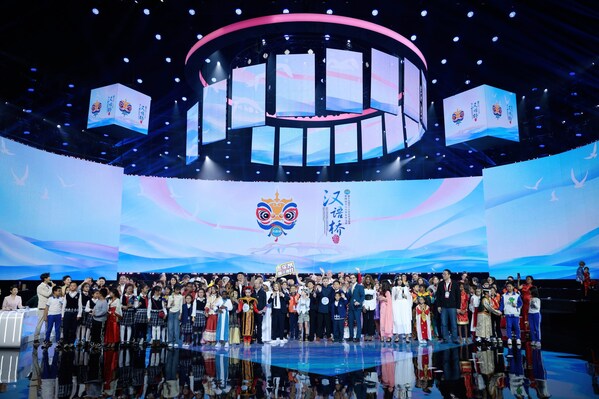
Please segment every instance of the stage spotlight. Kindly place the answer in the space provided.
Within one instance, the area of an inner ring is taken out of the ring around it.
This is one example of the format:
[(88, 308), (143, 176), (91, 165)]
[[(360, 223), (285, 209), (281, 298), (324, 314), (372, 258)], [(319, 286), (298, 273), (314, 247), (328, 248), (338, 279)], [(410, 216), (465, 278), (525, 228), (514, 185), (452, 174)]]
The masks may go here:
[(436, 84), (437, 83), (437, 79), (433, 79), (431, 82), (433, 83), (431, 84)]
[(263, 56), (264, 59), (267, 59), (268, 58), (268, 54), (266, 53), (264, 53)]
[(174, 80), (177, 84), (178, 83), (180, 82), (180, 78), (179, 77), (175, 77)]
[(308, 49), (308, 53), (307, 51), (308, 54), (313, 54), (313, 50), (312, 49)]
[(128, 57), (124, 57), (123, 60), (125, 63), (129, 63), (130, 61)]
[(70, 88), (74, 88), (75, 87), (74, 84), (70, 83), (72, 84), (68, 84), (69, 89)]
[(325, 40), (328, 40), (326, 41), (330, 40), (330, 35), (329, 34), (325, 34)]
[(206, 58), (208, 59), (205, 59), (205, 63), (211, 63), (211, 62), (210, 58)]
[(217, 61), (217, 66), (220, 66), (221, 65), (220, 61)]
[(285, 8), (284, 10), (283, 8), (283, 14), (289, 14), (289, 9)]
[(290, 52), (287, 48), (284, 52), (285, 55), (289, 55), (290, 53)]
[(150, 15), (150, 10), (146, 8), (143, 10), (144, 15), (145, 14), (146, 15)]
[(33, 72), (37, 72), (37, 68), (33, 67), (29, 69), (31, 70), (29, 71)]
[(473, 11), (469, 11), (468, 13), (467, 11), (467, 16), (468, 18), (472, 18), (474, 14), (474, 13)]
[(169, 168), (168, 166), (164, 166), (165, 171), (166, 169), (170, 169)]
[(238, 7), (235, 11), (236, 15), (240, 15), (242, 14), (242, 10), (239, 8)]
[(379, 12), (377, 9), (373, 9), (372, 11), (372, 15), (375, 16), (377, 16)]
[(468, 85), (472, 82), (470, 80), (466, 80), (465, 83), (467, 85)]
[(67, 107), (72, 107), (72, 104), (71, 103), (67, 103), (66, 106)]
[(132, 166), (130, 167), (136, 167), (136, 164), (134, 163), (130, 165)]
[(446, 59), (442, 59), (441, 61), (441, 65), (442, 63), (443, 65), (447, 63), (447, 60)]
[(497, 42), (499, 38), (497, 37), (499, 36), (495, 36), (492, 38), (492, 42)]
[(155, 36), (156, 40), (161, 40), (162, 36), (161, 38), (161, 34), (156, 34)]
[(479, 60), (478, 59), (476, 63), (478, 64), (476, 65), (480, 65), (484, 62), (480, 59)]
[(539, 106), (535, 106), (534, 109), (536, 110), (540, 110), (541, 107)]
[(58, 123), (57, 128), (59, 128), (60, 130), (61, 126), (60, 123), (59, 125)]
[(423, 18), (424, 17), (428, 14), (427, 10), (422, 10), (420, 14)]
[(412, 35), (410, 39), (412, 40), (410, 41), (415, 41), (417, 39), (417, 35), (413, 34), (415, 35)]
[(509, 14), (510, 19), (511, 18), (514, 18), (516, 16), (516, 12), (515, 11), (511, 11)]
[(326, 14), (331, 15), (333, 14), (333, 10), (331, 9), (327, 9), (326, 12)]
[(140, 77), (138, 80), (137, 78), (137, 83), (140, 84), (144, 83), (143, 82), (143, 81)]
[(171, 63), (172, 59), (170, 57), (166, 57), (165, 60), (167, 63)]
[(193, 9), (189, 9), (189, 14), (193, 16), (194, 15), (196, 14), (196, 11)]
[(96, 8), (92, 8), (92, 12), (94, 15), (98, 15), (99, 14), (99, 10)]
[(548, 91), (547, 87), (546, 89), (545, 87), (544, 92), (547, 93)]
[(285, 171), (286, 175), (290, 175), (290, 171), (286, 171), (286, 173)]
[(216, 78), (214, 76), (211, 80), (213, 83), (216, 82)]
[(458, 42), (459, 40), (459, 36), (455, 36), (454, 38), (453, 36), (453, 42)]
[(187, 97), (183, 96), (182, 99), (182, 101), (187, 101)]
[(202, 39), (203, 37), (203, 35), (201, 34), (197, 34), (197, 36), (196, 36), (198, 40)]
[(136, 152), (139, 150), (136, 148), (135, 148), (131, 151)]
[(64, 146), (68, 146), (69, 144), (67, 142), (63, 142), (62, 145)]

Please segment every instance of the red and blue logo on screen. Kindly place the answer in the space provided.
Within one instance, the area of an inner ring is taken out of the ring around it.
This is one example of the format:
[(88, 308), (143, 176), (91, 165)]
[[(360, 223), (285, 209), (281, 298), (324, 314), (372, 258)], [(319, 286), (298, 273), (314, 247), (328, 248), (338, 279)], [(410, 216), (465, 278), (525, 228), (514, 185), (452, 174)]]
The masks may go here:
[(124, 116), (130, 114), (132, 110), (132, 105), (125, 99), (119, 101), (119, 109), (123, 114)]
[(495, 103), (494, 105), (493, 103), (492, 110), (493, 114), (498, 120), (502, 115), (502, 108), (499, 103)]
[(297, 205), (292, 198), (286, 199), (280, 199), (278, 191), (276, 191), (275, 198), (264, 198), (257, 204), (256, 215), (258, 224), (262, 229), (270, 231), (268, 235), (274, 237), (276, 243), (279, 237), (287, 234), (285, 230), (290, 230), (295, 226), (298, 216), (298, 210)]
[(463, 121), (464, 117), (464, 111), (458, 108), (455, 112), (452, 113), (452, 122), (458, 125)]
[(97, 100), (92, 104), (91, 109), (91, 111), (92, 115), (96, 116), (101, 110), (102, 106), (102, 103)]

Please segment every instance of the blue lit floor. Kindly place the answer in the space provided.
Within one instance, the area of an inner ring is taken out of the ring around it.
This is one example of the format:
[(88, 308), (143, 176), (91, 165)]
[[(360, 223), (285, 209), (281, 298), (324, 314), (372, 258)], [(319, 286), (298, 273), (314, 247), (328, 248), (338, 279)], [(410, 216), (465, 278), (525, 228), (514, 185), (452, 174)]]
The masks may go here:
[(182, 396), (186, 398), (231, 397), (280, 397), (311, 398), (318, 397), (351, 398), (502, 398), (589, 398), (598, 396), (597, 374), (599, 367), (591, 352), (585, 361), (580, 356), (533, 348), (529, 343), (515, 349), (434, 343), (428, 346), (370, 343), (344, 344), (291, 341), (285, 344), (273, 345), (232, 346), (226, 350), (209, 347), (173, 350), (161, 349), (107, 351), (93, 355), (84, 351), (34, 350), (28, 343), (19, 351), (0, 351), (0, 396), (12, 398), (97, 397), (141, 398)]

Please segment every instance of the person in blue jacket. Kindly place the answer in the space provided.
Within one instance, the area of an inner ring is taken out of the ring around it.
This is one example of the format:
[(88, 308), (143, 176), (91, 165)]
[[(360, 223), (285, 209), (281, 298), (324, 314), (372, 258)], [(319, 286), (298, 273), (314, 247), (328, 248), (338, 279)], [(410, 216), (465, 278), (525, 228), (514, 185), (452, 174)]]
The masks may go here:
[[(359, 342), (360, 340), (362, 328), (362, 320), (361, 316), (363, 303), (365, 299), (365, 295), (364, 286), (357, 282), (357, 278), (355, 274), (351, 274), (350, 277), (350, 283), (348, 293), (348, 315), (349, 337), (350, 341)], [(354, 321), (356, 322), (357, 328), (355, 338), (354, 335)]]
[(515, 335), (517, 345), (521, 345), (520, 318), (520, 312), (523, 305), (523, 302), (520, 295), (515, 290), (512, 282), (508, 281), (505, 285), (507, 292), (502, 295), (500, 306), (500, 311), (504, 314), (506, 321), (506, 335), (508, 339), (507, 342), (508, 346), (512, 346), (512, 336)]
[(335, 342), (342, 342), (343, 340), (344, 322), (347, 315), (347, 304), (348, 302), (345, 295), (342, 291), (337, 291), (334, 295), (334, 300), (330, 304), (330, 311), (332, 320), (333, 328), (333, 336)]

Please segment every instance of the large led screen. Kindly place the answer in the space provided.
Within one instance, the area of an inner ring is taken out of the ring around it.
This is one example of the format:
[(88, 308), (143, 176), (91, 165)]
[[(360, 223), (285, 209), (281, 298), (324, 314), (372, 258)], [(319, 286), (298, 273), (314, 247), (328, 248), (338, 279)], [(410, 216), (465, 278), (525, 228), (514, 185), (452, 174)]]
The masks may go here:
[(315, 58), (313, 54), (295, 54), (291, 55), (276, 55), (276, 112), (277, 116), (311, 116), (315, 115)]
[(405, 120), (406, 138), (407, 146), (409, 147), (419, 141), (423, 132), (420, 128), (420, 124), (408, 117), (404, 117), (404, 122)]
[(333, 111), (360, 113), (363, 111), (363, 80), (362, 53), (350, 51), (333, 49), (326, 49), (326, 109)]
[(271, 165), (275, 164), (274, 162), (275, 128), (270, 126), (264, 126), (260, 127), (252, 128), (252, 137), (251, 160), (252, 163)]
[(38, 280), (41, 273), (50, 272), (55, 281), (68, 274), (74, 279), (82, 280), (89, 276), (95, 279), (101, 276), (111, 279), (116, 279), (119, 239), (119, 225), (121, 210), (122, 169), (44, 152), (6, 139), (0, 138), (0, 208), (0, 278), (8, 280)]
[(596, 275), (599, 270), (599, 205), (599, 160), (597, 156), (597, 142), (559, 155), (483, 170), (490, 273), (501, 278), (518, 273), (529, 274), (537, 278), (574, 279), (579, 260), (584, 260)]
[(398, 115), (395, 115), (386, 113), (384, 114), (385, 128), (385, 134), (387, 150), (387, 153), (392, 153), (400, 150), (405, 148), (403, 129), (403, 117), (400, 112)]
[(293, 260), (300, 272), (318, 272), (319, 268), (336, 271), (350, 271), (357, 267), (363, 272), (431, 271), (439, 273), (446, 268), (462, 271), (487, 271), (487, 262), (482, 179), (478, 177), (414, 181), (324, 183), (227, 182), (132, 176), (125, 176), (124, 184), (121, 246), (119, 266), (122, 271), (142, 272), (214, 272), (274, 272), (276, 265)]
[(279, 135), (279, 164), (283, 166), (303, 166), (303, 129), (295, 128), (280, 128)]
[(326, 127), (322, 127), (320, 128), (307, 128), (307, 135), (306, 164), (308, 166), (330, 166), (330, 128)]
[(362, 155), (362, 159), (369, 159), (379, 157), (383, 155), (382, 128), (382, 120), (381, 116), (377, 116), (377, 117), (361, 120)]
[(266, 68), (266, 63), (241, 68), (237, 68), (232, 71), (232, 96), (231, 119), (231, 128), (234, 129), (266, 125), (265, 124)]
[(420, 71), (412, 62), (405, 58), (403, 63), (404, 77), (404, 85), (403, 104), (404, 113), (416, 121), (420, 120)]
[(399, 85), (399, 59), (395, 57), (372, 48), (371, 61), (371, 96), (370, 105), (372, 108), (396, 115), (399, 111), (398, 105)]
[(202, 144), (207, 144), (226, 139), (226, 130), (227, 90), (227, 80), (223, 80), (208, 86), (204, 87), (203, 92), (202, 123)]
[(186, 145), (186, 164), (189, 164), (193, 162), (198, 159), (199, 153), (199, 104), (197, 103), (187, 111)]
[(334, 143), (335, 149), (335, 164), (352, 163), (358, 161), (358, 150), (357, 127), (357, 123), (349, 123), (351, 124), (336, 125), (334, 135), (335, 139)]

